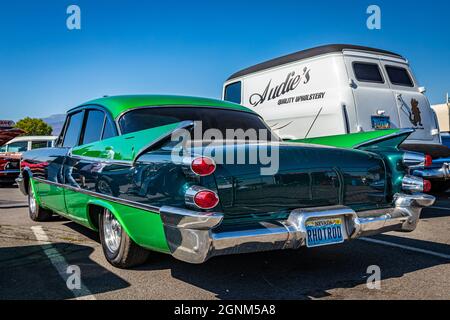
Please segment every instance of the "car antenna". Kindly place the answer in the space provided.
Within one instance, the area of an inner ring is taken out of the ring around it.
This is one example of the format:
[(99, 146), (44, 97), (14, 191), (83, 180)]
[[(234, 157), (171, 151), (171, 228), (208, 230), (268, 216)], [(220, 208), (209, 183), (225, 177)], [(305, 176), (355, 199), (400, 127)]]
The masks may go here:
[(323, 108), (324, 107), (321, 107), (313, 121), (311, 125), (304, 138), (305, 139), (307, 138), (311, 130), (319, 116)]

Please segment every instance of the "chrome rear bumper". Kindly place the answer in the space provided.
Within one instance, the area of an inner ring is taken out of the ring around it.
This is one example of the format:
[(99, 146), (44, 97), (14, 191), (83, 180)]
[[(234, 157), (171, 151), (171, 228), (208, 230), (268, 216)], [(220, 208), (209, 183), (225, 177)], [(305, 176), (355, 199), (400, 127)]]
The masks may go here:
[(409, 232), (415, 230), (423, 208), (432, 205), (435, 200), (434, 196), (423, 194), (396, 194), (393, 207), (379, 210), (359, 212), (357, 213), (348, 207), (340, 206), (300, 209), (292, 211), (287, 220), (268, 223), (260, 223), (258, 228), (245, 230), (221, 232), (214, 232), (214, 228), (220, 225), (223, 219), (223, 213), (203, 213), (165, 206), (160, 209), (160, 213), (171, 254), (177, 259), (191, 263), (201, 263), (214, 256), (230, 254), (244, 253), (284, 249), (295, 249), (306, 245), (306, 234), (305, 223), (308, 219), (322, 217), (343, 217), (345, 222), (345, 229), (344, 238), (348, 240), (389, 231), (402, 231)]

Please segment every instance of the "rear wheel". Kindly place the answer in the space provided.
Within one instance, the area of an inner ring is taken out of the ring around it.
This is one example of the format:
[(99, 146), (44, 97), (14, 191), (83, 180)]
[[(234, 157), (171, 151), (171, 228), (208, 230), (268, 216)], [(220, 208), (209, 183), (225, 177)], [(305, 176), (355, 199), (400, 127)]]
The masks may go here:
[(52, 216), (52, 212), (39, 206), (36, 200), (35, 195), (31, 187), (28, 193), (28, 200), (29, 216), (31, 220), (39, 222), (42, 222), (50, 220)]
[(104, 254), (109, 263), (118, 268), (130, 268), (142, 264), (148, 259), (149, 251), (137, 245), (128, 235), (114, 216), (108, 209), (104, 209), (103, 213), (100, 215), (99, 224), (100, 238)]

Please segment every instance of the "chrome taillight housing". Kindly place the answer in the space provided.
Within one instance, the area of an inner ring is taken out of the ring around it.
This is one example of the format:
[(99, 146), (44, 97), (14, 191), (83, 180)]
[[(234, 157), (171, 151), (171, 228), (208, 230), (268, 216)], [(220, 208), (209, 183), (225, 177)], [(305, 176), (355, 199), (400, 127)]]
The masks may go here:
[(212, 209), (218, 205), (219, 201), (219, 197), (215, 192), (200, 186), (192, 186), (186, 190), (185, 197), (185, 204), (189, 207), (197, 209), (204, 209), (202, 210)]
[(431, 191), (432, 186), (430, 181), (419, 177), (407, 175), (403, 178), (402, 183), (402, 188), (404, 191), (415, 192), (427, 192)]
[(432, 156), (421, 153), (408, 151), (403, 153), (402, 163), (407, 167), (428, 167), (432, 165)]

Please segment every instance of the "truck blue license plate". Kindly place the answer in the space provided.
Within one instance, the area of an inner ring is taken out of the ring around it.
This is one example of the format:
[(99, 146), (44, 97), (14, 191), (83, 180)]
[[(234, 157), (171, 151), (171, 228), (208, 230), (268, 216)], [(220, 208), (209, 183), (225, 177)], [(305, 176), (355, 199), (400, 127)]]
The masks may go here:
[(372, 116), (371, 118), (372, 128), (378, 130), (389, 129), (391, 126), (390, 121), (390, 117), (386, 116)]
[(327, 245), (338, 244), (344, 242), (343, 217), (332, 217), (330, 218), (313, 218), (306, 221), (305, 225), (307, 233), (307, 237), (306, 242), (307, 247), (315, 247)]

